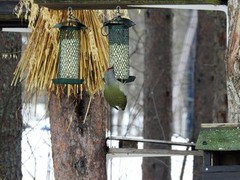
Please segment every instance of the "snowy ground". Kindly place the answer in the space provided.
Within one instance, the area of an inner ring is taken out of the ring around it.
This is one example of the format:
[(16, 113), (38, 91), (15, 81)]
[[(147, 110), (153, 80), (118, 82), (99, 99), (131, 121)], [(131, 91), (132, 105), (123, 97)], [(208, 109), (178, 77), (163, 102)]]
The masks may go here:
[(53, 170), (51, 154), (50, 131), (49, 118), (46, 118), (45, 113), (46, 112), (44, 104), (38, 104), (36, 108), (36, 115), (34, 111), (34, 107), (29, 106), (25, 108), (23, 112), (24, 118), (24, 123), (28, 125), (28, 126), (23, 133), (22, 144), (22, 166), (23, 180), (31, 180), (35, 179), (48, 180), (53, 180), (54, 178), (53, 174)]
[[(182, 168), (183, 160), (184, 156), (172, 156), (171, 159), (171, 166), (172, 170), (171, 172), (172, 180), (179, 180)], [(186, 162), (186, 166), (185, 164), (183, 179), (186, 180), (192, 180), (193, 162), (193, 156), (188, 156)], [(187, 142), (187, 140), (179, 136), (175, 135), (172, 136), (172, 141), (175, 142)], [(176, 146), (172, 146), (172, 149), (179, 150), (185, 150), (186, 148), (187, 147)]]
[[(142, 162), (142, 158), (140, 157), (133, 157), (129, 158), (116, 158), (108, 159), (108, 180), (141, 180), (142, 175), (141, 166)], [(172, 170), (171, 172), (172, 180), (179, 180), (182, 168), (183, 158), (185, 157), (181, 156), (172, 156), (171, 158)], [(192, 180), (193, 160), (193, 156), (189, 156), (187, 157), (186, 166), (185, 164), (183, 179), (186, 180)], [(173, 136), (172, 137), (172, 141), (177, 142), (187, 142), (187, 140), (179, 136), (175, 135)], [(186, 149), (186, 147), (174, 146), (172, 146), (172, 149), (178, 150), (182, 150)], [(143, 146), (141, 142), (139, 146), (139, 148), (143, 148)], [(115, 144), (112, 144), (113, 147), (117, 147), (119, 145)]]

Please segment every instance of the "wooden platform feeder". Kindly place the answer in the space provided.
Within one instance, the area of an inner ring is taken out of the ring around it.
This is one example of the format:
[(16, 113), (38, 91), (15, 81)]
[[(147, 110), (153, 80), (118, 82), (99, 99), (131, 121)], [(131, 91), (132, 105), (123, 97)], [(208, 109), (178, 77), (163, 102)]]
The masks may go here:
[(202, 124), (202, 125), (196, 145), (196, 149), (204, 151), (203, 160), (203, 165), (202, 180), (211, 180), (215, 179), (220, 180), (240, 180), (240, 124), (220, 123), (216, 124)]

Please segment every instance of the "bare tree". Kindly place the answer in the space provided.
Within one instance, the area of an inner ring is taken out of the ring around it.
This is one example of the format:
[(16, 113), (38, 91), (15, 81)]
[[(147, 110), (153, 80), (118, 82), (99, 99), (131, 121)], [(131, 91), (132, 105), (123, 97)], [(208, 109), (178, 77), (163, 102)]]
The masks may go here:
[(11, 82), (13, 77), (13, 73), (16, 67), (21, 55), (21, 33), (12, 33), (0, 32), (0, 68), (1, 66), (0, 75), (0, 99), (1, 97), (0, 106), (0, 179), (11, 179), (18, 180), (22, 179), (21, 166), (21, 150), (22, 128), (22, 118), (21, 109), (22, 105), (21, 96), (21, 84), (19, 83), (15, 86), (11, 86)]
[[(196, 51), (195, 74), (195, 89), (194, 112), (194, 116), (193, 141), (196, 142), (200, 129), (201, 123), (222, 123), (227, 121), (227, 101), (226, 78), (226, 70), (224, 61), (225, 57), (226, 41), (226, 17), (225, 13), (221, 12), (217, 12), (199, 11), (198, 14), (197, 44)], [(201, 180), (202, 157), (194, 157), (194, 180)]]
[(227, 59), (226, 63), (227, 69), (227, 74), (228, 106), (228, 122), (239, 122), (240, 120), (240, 99), (239, 95), (240, 85), (239, 81), (240, 67), (239, 58), (240, 60), (239, 53), (239, 49), (240, 35), (238, 29), (240, 22), (239, 15), (240, 17), (239, 6), (240, 8), (239, 3), (238, 1), (229, 0), (228, 3), (229, 25), (228, 47), (227, 50)]
[[(51, 133), (53, 157), (55, 178), (61, 180), (69, 179), (74, 180), (81, 179), (86, 180), (91, 179), (106, 180), (106, 155), (105, 142), (106, 120), (106, 116), (105, 107), (101, 95), (96, 95), (91, 98), (85, 93), (82, 98), (78, 97), (67, 97), (66, 95), (62, 95), (59, 100), (53, 93), (50, 97), (49, 107), (50, 115)], [(87, 117), (85, 122), (83, 122), (85, 114)], [(86, 114), (88, 107), (90, 108), (88, 114)]]
[[(171, 47), (172, 25), (172, 10), (164, 9), (159, 10), (153, 9), (146, 11), (145, 16), (146, 29), (145, 50), (145, 55), (144, 94), (144, 123), (143, 134), (144, 138), (153, 139), (170, 140), (171, 136), (172, 107), (171, 78)], [(171, 179), (170, 174), (170, 160), (169, 156), (164, 158), (144, 158), (142, 166), (143, 172), (143, 180), (164, 179)], [(144, 148), (167, 148), (160, 145), (145, 145)]]

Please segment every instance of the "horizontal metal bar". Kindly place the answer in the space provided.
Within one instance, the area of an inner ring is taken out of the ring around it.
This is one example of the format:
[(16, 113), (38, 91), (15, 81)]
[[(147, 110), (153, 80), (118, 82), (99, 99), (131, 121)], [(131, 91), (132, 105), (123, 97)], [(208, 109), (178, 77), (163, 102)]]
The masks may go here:
[(123, 148), (109, 148), (108, 151), (107, 155), (109, 158), (118, 157), (160, 157), (179, 156), (186, 156), (190, 155), (197, 156), (203, 156), (203, 152), (201, 151), (187, 151), (181, 150), (155, 149), (141, 149)]
[(106, 140), (106, 141), (109, 140), (130, 141), (140, 142), (145, 143), (153, 143), (160, 144), (171, 145), (186, 146), (195, 147), (195, 144), (193, 143), (186, 143), (178, 142), (168, 141), (162, 140), (148, 139), (132, 138), (127, 137), (113, 136), (109, 136), (111, 137), (107, 137)]

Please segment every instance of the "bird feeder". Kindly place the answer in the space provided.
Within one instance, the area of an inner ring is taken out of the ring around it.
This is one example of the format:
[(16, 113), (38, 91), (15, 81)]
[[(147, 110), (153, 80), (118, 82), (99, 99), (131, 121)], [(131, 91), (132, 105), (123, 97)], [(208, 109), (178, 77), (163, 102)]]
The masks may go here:
[(55, 25), (54, 28), (58, 28), (60, 32), (60, 38), (59, 43), (60, 43), (58, 59), (58, 75), (57, 79), (53, 79), (53, 83), (56, 84), (81, 84), (83, 81), (83, 79), (80, 79), (80, 55), (81, 35), (81, 31), (87, 27), (84, 24), (80, 23), (78, 19), (75, 18), (72, 14), (72, 8), (68, 8), (68, 19), (66, 22), (60, 23)]
[(117, 12), (116, 17), (111, 20), (104, 23), (103, 27), (108, 27), (108, 33), (107, 33), (109, 45), (109, 51), (110, 67), (114, 65), (115, 77), (117, 80), (124, 82), (130, 82), (134, 81), (136, 77), (134, 76), (129, 76), (129, 67), (130, 69), (129, 60), (129, 28), (135, 25), (135, 23), (129, 19), (123, 18), (120, 15), (120, 8), (118, 5), (117, 10)]

